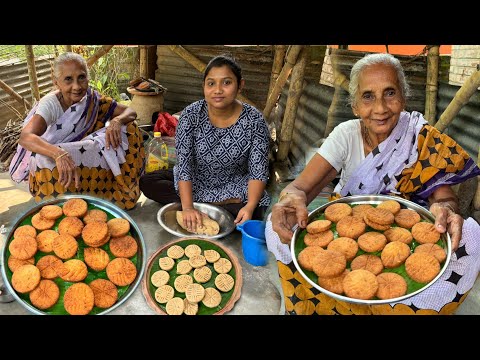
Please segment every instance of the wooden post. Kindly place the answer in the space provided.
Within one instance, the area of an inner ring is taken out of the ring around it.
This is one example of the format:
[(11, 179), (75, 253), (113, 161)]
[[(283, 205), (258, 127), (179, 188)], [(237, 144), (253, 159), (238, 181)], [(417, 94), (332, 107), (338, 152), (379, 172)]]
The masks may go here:
[(114, 45), (103, 45), (100, 49), (95, 52), (88, 60), (87, 58), (87, 65), (89, 68), (101, 57), (107, 53), (112, 49)]
[(305, 70), (309, 53), (309, 49), (306, 45), (301, 51), (294, 67), (293, 67), (286, 107), (285, 114), (282, 123), (279, 145), (279, 149), (277, 155), (277, 160), (282, 161), (286, 160), (290, 147), (299, 101), (302, 93)]
[[(168, 45), (168, 48), (173, 52), (179, 56), (195, 68), (200, 72), (203, 73), (207, 65), (206, 64), (180, 45)], [(245, 102), (257, 108), (256, 104), (245, 96), (238, 94), (237, 97), (240, 101)]]
[(426, 90), (425, 113), (425, 117), (429, 123), (432, 127), (435, 123), (436, 109), (436, 103), (438, 90), (439, 58), (439, 45), (433, 45), (429, 47), (427, 58), (427, 71)]
[(72, 49), (72, 45), (65, 45), (65, 52), (70, 52), (74, 51)]
[[(475, 211), (476, 210), (480, 210), (480, 176), (477, 176), (477, 187), (473, 203)], [(480, 145), (479, 147), (479, 151), (477, 159), (477, 164), (480, 168)]]
[(59, 53), (57, 45), (54, 45), (54, 49), (55, 57), (58, 57), (59, 55)]
[(29, 109), (31, 108), (31, 104), (24, 98), (20, 95), (13, 89), (11, 87), (1, 80), (0, 81), (0, 87), (19, 103), (25, 107), (25, 109)]
[(28, 71), (29, 77), (32, 96), (33, 100), (40, 100), (40, 96), (37, 77), (36, 72), (34, 55), (33, 46), (31, 45), (25, 45), (26, 57), (28, 67)]
[(282, 69), (285, 57), (287, 47), (285, 46), (287, 45), (275, 45), (274, 48), (275, 48), (274, 61), (273, 59), (272, 69), (269, 88), (268, 95), (271, 93), (277, 79)]
[(457, 92), (455, 96), (440, 117), (435, 126), (439, 131), (443, 132), (453, 120), (454, 118), (464, 105), (468, 102), (470, 98), (475, 92), (480, 85), (480, 71), (476, 70), (464, 83)]
[(283, 87), (286, 82), (291, 71), (297, 60), (298, 55), (304, 46), (302, 45), (292, 45), (289, 50), (286, 56), (286, 61), (280, 73), (270, 94), (269, 94), (263, 114), (266, 120), (269, 121), (268, 119), (271, 112)]
[(149, 78), (148, 73), (148, 60), (147, 51), (147, 47), (148, 46), (142, 45), (139, 46), (140, 54), (140, 76), (147, 79)]

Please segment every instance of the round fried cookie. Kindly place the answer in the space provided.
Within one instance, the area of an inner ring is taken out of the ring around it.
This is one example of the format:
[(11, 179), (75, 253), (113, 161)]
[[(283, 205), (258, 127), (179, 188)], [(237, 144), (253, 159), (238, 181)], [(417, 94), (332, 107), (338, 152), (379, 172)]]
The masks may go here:
[(31, 291), (36, 288), (39, 283), (41, 278), (40, 271), (35, 265), (27, 264), (18, 268), (13, 274), (11, 279), (12, 285), (15, 290), (20, 293), (27, 293)]
[(314, 234), (323, 232), (329, 230), (332, 222), (329, 220), (315, 220), (307, 225), (306, 229), (309, 234)]
[(89, 267), (95, 271), (101, 271), (105, 269), (108, 264), (110, 260), (108, 253), (104, 250), (100, 248), (88, 247), (84, 249), (84, 260), (88, 267)]
[(369, 204), (360, 204), (352, 207), (352, 216), (355, 216), (360, 217), (363, 219), (365, 212), (373, 208), (373, 206)]
[(428, 243), (420, 245), (419, 245), (415, 248), (414, 253), (425, 253), (429, 254), (433, 256), (438, 260), (440, 264), (444, 262), (446, 260), (447, 256), (446, 252), (443, 248), (436, 244)]
[(55, 254), (60, 258), (65, 260), (73, 257), (76, 253), (78, 249), (78, 243), (72, 235), (66, 234), (59, 234), (53, 241), (52, 247)]
[(365, 214), (363, 219), (366, 224), (370, 227), (376, 230), (383, 231), (388, 230), (390, 227), (390, 225), (384, 225), (374, 222), (369, 219), (368, 219), (366, 215)]
[(382, 233), (376, 232), (370, 232), (365, 233), (358, 238), (358, 246), (366, 252), (370, 253), (379, 251), (383, 249), (387, 243), (387, 238)]
[(82, 233), (82, 237), (84, 241), (88, 246), (96, 247), (103, 246), (105, 238), (109, 236), (109, 229), (106, 223), (97, 221), (93, 221), (84, 226)]
[(138, 250), (138, 246), (136, 240), (132, 236), (126, 235), (125, 236), (115, 237), (111, 239), (109, 244), (110, 250), (114, 256), (119, 257), (131, 258), (136, 255)]
[(58, 226), (58, 230), (59, 234), (63, 235), (64, 234), (68, 234), (76, 238), (82, 234), (82, 230), (84, 229), (84, 225), (83, 223), (79, 218), (75, 217), (64, 217), (60, 222)]
[(327, 290), (337, 294), (343, 294), (344, 292), (343, 285), (343, 281), (345, 277), (350, 271), (351, 270), (346, 269), (342, 274), (336, 277), (330, 278), (318, 278), (317, 283), (322, 287)]
[(344, 254), (347, 261), (351, 261), (356, 255), (359, 247), (356, 241), (348, 237), (339, 237), (331, 242), (327, 247), (327, 250), (334, 250)]
[(7, 263), (9, 268), (12, 272), (12, 273), (16, 271), (20, 266), (28, 264), (32, 264), (32, 266), (35, 262), (35, 258), (33, 257), (30, 258), (25, 260), (18, 259), (12, 256), (9, 256)]
[(94, 294), (94, 305), (100, 308), (108, 308), (114, 305), (118, 298), (118, 290), (116, 286), (112, 282), (105, 279), (96, 279), (88, 284), (92, 290)]
[(394, 241), (387, 244), (384, 248), (381, 254), (381, 259), (384, 267), (389, 268), (394, 268), (404, 263), (406, 259), (410, 256), (410, 247), (406, 244), (398, 241)]
[(360, 217), (356, 216), (346, 216), (339, 220), (336, 226), (336, 229), (340, 237), (346, 237), (356, 239), (366, 231), (366, 225), (364, 221)]
[(43, 218), (39, 213), (36, 214), (31, 217), (31, 222), (34, 228), (38, 230), (46, 230), (52, 228), (55, 223), (55, 220), (51, 220)]
[(76, 259), (71, 259), (63, 263), (63, 270), (59, 272), (59, 276), (64, 280), (70, 282), (78, 282), (82, 281), (86, 278), (88, 274), (88, 270), (86, 264), (82, 260)]
[(83, 283), (75, 283), (68, 288), (65, 292), (63, 301), (65, 310), (72, 315), (86, 315), (93, 309), (94, 305), (94, 295), (93, 291), (87, 284)]
[(325, 251), (322, 247), (316, 246), (308, 246), (299, 252), (298, 257), (298, 261), (301, 267), (309, 271), (313, 271), (313, 265), (317, 262), (317, 258), (319, 254)]
[(33, 257), (36, 253), (38, 248), (36, 239), (34, 237), (23, 235), (25, 236), (18, 236), (11, 241), (9, 245), (9, 250), (12, 256), (20, 260), (25, 260)]
[(61, 207), (57, 205), (44, 205), (40, 211), (40, 215), (44, 218), (50, 220), (55, 220), (59, 218), (63, 215), (63, 211)]
[(389, 242), (395, 241), (399, 241), (404, 243), (409, 244), (412, 242), (413, 238), (411, 233), (408, 229), (401, 227), (394, 227), (387, 230), (383, 233)]
[(365, 217), (371, 222), (376, 223), (382, 225), (389, 225), (393, 223), (394, 221), (394, 217), (393, 213), (386, 209), (380, 208), (376, 207), (378, 208), (373, 208), (367, 211), (366, 210)]
[(56, 304), (58, 300), (60, 295), (60, 291), (58, 286), (55, 282), (51, 280), (44, 279), (39, 282), (37, 287), (29, 293), (29, 298), (33, 306), (39, 309), (44, 310), (49, 308)]
[(421, 218), (419, 214), (415, 211), (410, 209), (401, 209), (394, 217), (395, 223), (404, 228), (410, 229), (411, 228), (417, 223), (421, 220)]
[(419, 252), (421, 253), (414, 253), (407, 258), (405, 262), (405, 269), (409, 277), (413, 279), (414, 281), (422, 283), (428, 283), (436, 277), (440, 271), (440, 265), (437, 259), (432, 255), (425, 253)]
[(106, 271), (108, 279), (118, 286), (125, 286), (131, 284), (135, 279), (137, 274), (137, 270), (135, 266), (131, 260), (124, 258), (116, 258), (110, 261), (106, 268)]
[(334, 238), (334, 234), (331, 230), (327, 230), (325, 231), (313, 234), (307, 233), (304, 238), (304, 243), (309, 247), (317, 246), (315, 247), (324, 247), (328, 245)]
[(36, 237), (37, 244), (38, 248), (41, 252), (48, 253), (52, 252), (53, 250), (53, 240), (60, 234), (55, 231), (50, 229), (49, 230), (45, 230), (39, 233)]
[(351, 263), (351, 270), (356, 270), (361, 269), (369, 271), (376, 275), (380, 274), (384, 268), (381, 258), (377, 256), (373, 255), (362, 254), (354, 259)]
[(80, 218), (86, 215), (88, 206), (87, 202), (85, 200), (78, 198), (73, 198), (75, 199), (70, 199), (65, 202), (63, 206), (63, 213), (68, 217), (78, 217)]
[(127, 234), (130, 230), (130, 222), (122, 218), (115, 218), (113, 219), (112, 219), (107, 222), (108, 228), (109, 231), (112, 237), (117, 237), (127, 235)]
[(14, 233), (13, 237), (15, 238), (18, 236), (23, 236), (25, 235), (30, 236), (35, 238), (37, 234), (37, 230), (33, 226), (29, 225), (22, 225), (15, 230)]
[(39, 259), (36, 265), (39, 270), (42, 278), (49, 279), (53, 279), (60, 275), (58, 273), (62, 273), (64, 269), (63, 267), (63, 263), (61, 259), (54, 255), (46, 255)]
[(87, 224), (94, 221), (107, 222), (108, 217), (107, 213), (101, 210), (97, 209), (92, 209), (87, 211), (87, 214), (83, 217), (83, 221), (86, 225)]
[(440, 238), (440, 233), (436, 229), (434, 224), (426, 222), (418, 222), (411, 228), (413, 238), (420, 244), (431, 243), (436, 243)]
[(386, 200), (377, 205), (377, 208), (380, 208), (385, 209), (389, 211), (394, 215), (400, 211), (401, 207), (400, 203), (394, 200)]
[(378, 283), (375, 275), (367, 270), (358, 269), (360, 270), (354, 270), (349, 273), (347, 273), (343, 281), (343, 285), (344, 291), (347, 296), (352, 298), (366, 300), (370, 299), (374, 297), (378, 289)]
[(407, 291), (407, 283), (404, 278), (400, 275), (395, 273), (390, 272), (388, 273), (382, 273), (377, 275), (378, 289), (376, 295), (379, 299), (390, 299), (399, 297), (405, 295)]
[(331, 205), (330, 205), (326, 208), (324, 212), (325, 216), (326, 219), (336, 223), (337, 222), (344, 217), (352, 214), (352, 209), (349, 204), (341, 203), (336, 203)]
[(333, 250), (324, 250), (315, 257), (316, 262), (313, 265), (313, 270), (318, 277), (329, 278), (338, 276), (343, 273), (346, 268), (346, 259), (343, 253)]

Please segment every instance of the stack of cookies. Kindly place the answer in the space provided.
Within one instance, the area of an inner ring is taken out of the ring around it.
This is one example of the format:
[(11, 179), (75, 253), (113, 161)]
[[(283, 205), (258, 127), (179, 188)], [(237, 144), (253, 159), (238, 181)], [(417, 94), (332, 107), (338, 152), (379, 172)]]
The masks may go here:
[(401, 297), (429, 283), (440, 273), (441, 267), (447, 257), (440, 235), (432, 223), (422, 220), (420, 215), (414, 210), (403, 208), (396, 200), (387, 200), (375, 206), (368, 204), (351, 205), (346, 203), (335, 203), (325, 208), (324, 213), (307, 225), (303, 239), (306, 246), (298, 255), (298, 261), (302, 269), (313, 272), (320, 287), (333, 293), (357, 299), (366, 300), (379, 299), (383, 300)]
[[(69, 314), (76, 315), (84, 315), (90, 313), (95, 306), (102, 309), (111, 308), (118, 300), (118, 287), (125, 287), (133, 283), (137, 275), (136, 265), (130, 259), (136, 256), (138, 248), (136, 240), (130, 234), (130, 222), (121, 218), (108, 219), (107, 213), (99, 209), (88, 210), (88, 203), (79, 197), (67, 200), (63, 205), (45, 205), (31, 219), (32, 225), (23, 225), (17, 228), (9, 245), (8, 266), (12, 273), (11, 280), (13, 288), (20, 294), (28, 294), (31, 304), (41, 310), (48, 310), (57, 305), (60, 295), (64, 293), (62, 309), (57, 306), (52, 313), (61, 313), (63, 309)], [(105, 270), (108, 279), (101, 279), (97, 274)], [(86, 281), (88, 274), (95, 279)]]
[(196, 315), (202, 307), (209, 308), (219, 308), (222, 301), (234, 287), (235, 283), (233, 266), (231, 260), (221, 256), (219, 252), (213, 249), (202, 249), (201, 242), (187, 244), (187, 241), (170, 245), (158, 260), (160, 270), (153, 272), (150, 277), (150, 281), (156, 289), (154, 295), (155, 299), (168, 315)]

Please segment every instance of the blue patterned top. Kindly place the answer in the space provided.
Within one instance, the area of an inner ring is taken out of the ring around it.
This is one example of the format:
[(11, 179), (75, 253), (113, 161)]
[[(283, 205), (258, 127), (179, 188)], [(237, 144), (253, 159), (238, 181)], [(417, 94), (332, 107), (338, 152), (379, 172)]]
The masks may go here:
[[(176, 144), (177, 162), (174, 168), (175, 189), (178, 193), (178, 181), (192, 181), (193, 201), (198, 202), (217, 202), (232, 198), (239, 198), (246, 204), (248, 197), (248, 180), (253, 179), (267, 182), (269, 173), (268, 151), (269, 147), (269, 133), (267, 125), (262, 113), (252, 106), (245, 103), (238, 119), (234, 124), (226, 128), (217, 128), (209, 121), (207, 104), (205, 100), (200, 100), (186, 107), (180, 117), (175, 136)], [(257, 206), (268, 206), (271, 202), (268, 194), (265, 190)]]

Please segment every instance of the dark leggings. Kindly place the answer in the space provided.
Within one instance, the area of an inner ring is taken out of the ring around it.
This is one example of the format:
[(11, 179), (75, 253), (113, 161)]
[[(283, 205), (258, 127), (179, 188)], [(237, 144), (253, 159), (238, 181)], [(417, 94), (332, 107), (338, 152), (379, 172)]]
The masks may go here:
[[(145, 174), (140, 177), (140, 189), (146, 197), (162, 204), (166, 204), (174, 202), (181, 202), (180, 198), (177, 193), (174, 186), (174, 181), (173, 170), (169, 169), (170, 170), (159, 170)], [(232, 204), (217, 205), (220, 206), (232, 214), (235, 219), (241, 208), (246, 205), (243, 203), (236, 203)], [(259, 220), (263, 220), (268, 206), (257, 206), (252, 215), (252, 219)]]

